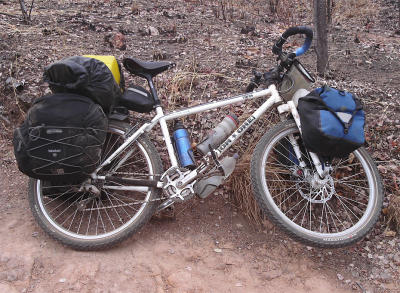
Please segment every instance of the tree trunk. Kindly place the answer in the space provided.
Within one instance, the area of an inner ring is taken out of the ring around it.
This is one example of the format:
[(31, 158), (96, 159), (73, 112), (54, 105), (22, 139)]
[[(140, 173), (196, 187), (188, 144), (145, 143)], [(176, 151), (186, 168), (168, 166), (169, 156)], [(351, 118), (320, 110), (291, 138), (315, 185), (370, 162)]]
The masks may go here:
[(24, 1), (25, 0), (19, 0), (20, 5), (23, 17), (25, 23), (29, 23), (29, 18), (28, 13), (26, 9), (26, 7)]
[(332, 22), (332, 12), (333, 0), (327, 0), (327, 17), (328, 29), (331, 26)]
[(313, 0), (313, 15), (316, 38), (317, 67), (318, 74), (323, 75), (328, 67), (328, 41), (327, 34), (328, 30), (327, 19), (327, 0)]

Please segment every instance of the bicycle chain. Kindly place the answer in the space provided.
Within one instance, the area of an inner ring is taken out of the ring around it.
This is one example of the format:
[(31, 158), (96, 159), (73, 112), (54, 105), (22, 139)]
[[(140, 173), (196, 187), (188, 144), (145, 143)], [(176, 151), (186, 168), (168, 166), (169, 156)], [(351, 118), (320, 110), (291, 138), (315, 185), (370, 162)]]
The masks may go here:
[(158, 198), (150, 200), (144, 201), (146, 200), (141, 201), (137, 201), (134, 203), (116, 205), (104, 207), (93, 208), (83, 209), (83, 211), (93, 211), (98, 210), (111, 209), (120, 207), (131, 206), (133, 205), (146, 203), (151, 202), (159, 201), (164, 200), (169, 198), (167, 197), (160, 197), (162, 198)]
[(141, 173), (134, 173), (128, 172), (130, 173), (126, 172), (113, 172), (113, 174), (124, 175), (131, 175), (146, 176), (162, 176), (162, 174), (151, 174), (145, 173), (147, 174)]
[[(83, 211), (91, 211), (109, 209), (127, 206), (133, 206), (131, 205), (141, 204), (145, 203), (152, 202), (160, 201), (168, 199), (168, 197), (162, 197), (158, 198), (150, 200), (136, 201), (135, 203), (131, 203), (116, 205), (111, 206), (107, 207), (103, 207), (95, 208), (84, 209)], [(145, 176), (162, 176), (162, 174), (150, 174), (126, 172), (114, 172), (113, 174), (122, 175), (126, 175)]]

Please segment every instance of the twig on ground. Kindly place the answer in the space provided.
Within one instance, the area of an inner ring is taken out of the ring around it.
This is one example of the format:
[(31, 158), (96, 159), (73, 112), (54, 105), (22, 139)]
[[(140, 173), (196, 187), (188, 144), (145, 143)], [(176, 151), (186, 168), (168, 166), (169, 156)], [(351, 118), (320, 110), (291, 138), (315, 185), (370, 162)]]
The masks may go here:
[(19, 16), (10, 14), (9, 13), (1, 12), (0, 11), (0, 15), (3, 15), (8, 16), (14, 18), (21, 18)]
[(10, 125), (11, 123), (9, 119), (4, 116), (0, 114), (0, 119), (4, 121), (6, 124)]

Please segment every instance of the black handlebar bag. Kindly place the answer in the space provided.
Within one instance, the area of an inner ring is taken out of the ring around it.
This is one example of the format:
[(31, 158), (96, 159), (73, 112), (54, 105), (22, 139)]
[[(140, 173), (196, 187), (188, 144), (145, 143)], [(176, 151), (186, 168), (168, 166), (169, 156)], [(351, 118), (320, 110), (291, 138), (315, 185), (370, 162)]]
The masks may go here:
[(87, 97), (74, 94), (62, 93), (42, 97), (36, 100), (28, 112), (26, 119), (20, 127), (15, 130), (13, 142), (15, 155), (20, 171), (33, 178), (50, 181), (77, 182), (85, 180), (96, 168), (100, 163), (102, 147), (105, 141), (108, 124), (107, 118), (100, 106)]
[(361, 102), (351, 93), (324, 86), (326, 87), (317, 88), (306, 96), (299, 99), (298, 106), (303, 140), (307, 149), (320, 155), (327, 158), (341, 157), (345, 157), (365, 143), (364, 129), (365, 117)]

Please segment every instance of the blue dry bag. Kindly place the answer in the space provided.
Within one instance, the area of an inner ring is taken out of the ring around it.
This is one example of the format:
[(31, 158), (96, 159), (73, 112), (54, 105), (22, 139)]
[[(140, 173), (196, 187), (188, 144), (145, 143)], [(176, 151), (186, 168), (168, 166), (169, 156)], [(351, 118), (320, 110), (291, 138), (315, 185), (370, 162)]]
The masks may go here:
[(324, 86), (316, 89), (303, 98), (299, 99), (298, 108), (302, 132), (303, 141), (307, 149), (324, 157), (344, 157), (365, 143), (364, 130), (365, 114), (362, 108), (361, 102), (351, 93)]

